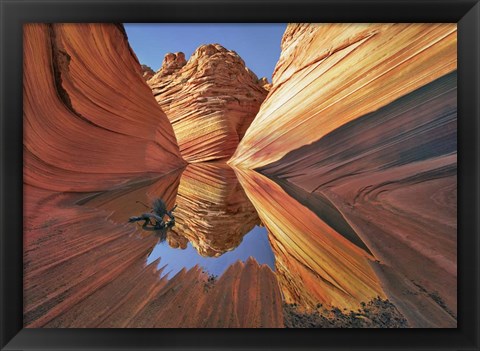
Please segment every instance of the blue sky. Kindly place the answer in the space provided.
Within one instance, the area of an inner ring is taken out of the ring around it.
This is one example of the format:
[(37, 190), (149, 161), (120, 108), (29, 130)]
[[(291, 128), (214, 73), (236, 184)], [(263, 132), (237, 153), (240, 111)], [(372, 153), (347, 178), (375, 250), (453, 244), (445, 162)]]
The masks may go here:
[(166, 266), (161, 275), (171, 278), (177, 274), (181, 269), (185, 268), (189, 270), (197, 264), (210, 274), (220, 276), (230, 266), (239, 260), (244, 262), (250, 257), (254, 257), (259, 264), (268, 264), (273, 271), (275, 260), (268, 238), (267, 228), (255, 226), (251, 231), (244, 236), (240, 245), (231, 251), (229, 251), (218, 257), (204, 257), (199, 254), (189, 241), (186, 250), (171, 248), (166, 241), (156, 245), (147, 259), (147, 264), (151, 264), (154, 261), (159, 258), (158, 268)]
[(254, 24), (250, 23), (238, 24), (208, 24), (204, 23), (192, 24), (132, 24), (124, 23), (130, 43), (140, 62), (149, 66), (155, 71), (159, 69), (162, 63), (164, 55), (169, 52), (184, 51), (187, 61), (199, 45), (217, 43), (230, 50), (236, 51), (242, 58), (250, 69), (260, 78), (266, 76), (271, 83), (271, 76), (280, 54), (280, 46), (281, 40), (287, 24)]

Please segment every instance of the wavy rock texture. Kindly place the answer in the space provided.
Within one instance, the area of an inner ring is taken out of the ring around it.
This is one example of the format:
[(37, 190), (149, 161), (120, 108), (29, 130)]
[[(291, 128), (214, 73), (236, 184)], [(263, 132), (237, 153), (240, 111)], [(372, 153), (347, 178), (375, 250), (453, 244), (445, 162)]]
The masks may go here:
[(142, 76), (145, 81), (147, 81), (151, 78), (152, 78), (155, 73), (152, 68), (146, 65), (142, 64), (141, 66)]
[[(172, 208), (177, 200), (178, 190), (182, 173), (185, 169), (179, 169), (162, 177), (150, 178), (142, 178), (133, 180), (119, 188), (107, 191), (90, 194), (79, 194), (79, 199), (76, 204), (87, 207), (99, 209), (108, 212), (107, 220), (121, 224), (126, 224), (130, 217), (136, 215), (150, 211), (153, 201), (158, 198), (161, 198), (169, 209)], [(140, 229), (139, 233), (143, 236), (151, 234)]]
[[(241, 243), (243, 236), (252, 230), (260, 221), (254, 207), (246, 196), (233, 171), (228, 165), (211, 163), (203, 164), (189, 164), (183, 174), (179, 185), (177, 200), (178, 209), (175, 211), (176, 225), (172, 228), (170, 236), (177, 235), (177, 240), (184, 236), (190, 242), (202, 256), (216, 257), (235, 248)], [(186, 247), (186, 242), (181, 246)]]
[[(161, 197), (171, 206), (175, 203), (184, 165), (172, 127), (143, 79), (140, 66), (129, 46), (122, 27), (108, 24), (36, 24), (24, 26), (24, 323), (26, 327), (217, 327), (283, 327), (280, 292), (271, 269), (252, 260), (234, 263), (213, 285), (199, 267), (182, 271), (171, 279), (163, 278), (157, 269), (158, 261), (146, 266), (147, 257), (158, 241), (156, 237), (127, 222), (128, 217), (147, 211), (137, 200), (150, 204), (154, 198)], [(176, 235), (169, 238), (171, 245), (179, 245)]]
[[(177, 327), (238, 328), (236, 327), (249, 328), (259, 327), (276, 328), (283, 327), (283, 319), (280, 292), (273, 273), (269, 267), (265, 265), (260, 266), (253, 258), (249, 258), (245, 263), (238, 261), (227, 270), (212, 287), (207, 281), (206, 276), (202, 274), (198, 268), (194, 268), (187, 272), (182, 271), (169, 281), (167, 285), (136, 314), (128, 326), (133, 325), (137, 327)], [(161, 304), (165, 307), (159, 310), (157, 304)]]
[(122, 27), (111, 24), (29, 24), (24, 26), (24, 182), (37, 187), (59, 191), (95, 191), (109, 188), (146, 172), (167, 173), (185, 164), (181, 157), (171, 125), (165, 115), (159, 107), (141, 76), (140, 66), (129, 46)]
[(290, 24), (282, 38), (282, 52), (274, 72), (272, 89), (238, 147), (230, 162), (238, 167), (254, 169), (275, 162), (291, 151), (315, 141), (344, 124), (377, 109), (414, 90), (456, 69), (456, 24)]
[(171, 53), (166, 55), (161, 69), (148, 82), (160, 106), (167, 115), (173, 126), (183, 158), (190, 163), (224, 159), (230, 158), (258, 111), (260, 106), (267, 94), (255, 74), (246, 67), (244, 62), (234, 51), (230, 51), (217, 44), (211, 44), (200, 46), (186, 63), (184, 53)]
[[(456, 105), (456, 24), (379, 24), (369, 25), (323, 24), (319, 25), (289, 25), (282, 40), (282, 53), (273, 77), (273, 87), (230, 162), (234, 167), (255, 169), (276, 182), (283, 190), (326, 222), (330, 228), (339, 232), (375, 258), (371, 266), (385, 293), (408, 319), (410, 325), (418, 327), (456, 327), (456, 238)], [(246, 191), (263, 219), (271, 217), (270, 229), (273, 239), (289, 230), (282, 226), (292, 226), (291, 219), (282, 217), (281, 213), (271, 214), (271, 200), (261, 200), (270, 195), (271, 187), (266, 190), (252, 184)], [(305, 260), (311, 255), (299, 252), (297, 260)], [(278, 272), (291, 272), (292, 268), (277, 267)], [(280, 248), (272, 239), (272, 246), (278, 252)], [(286, 236), (295, 243), (295, 233)], [(323, 234), (317, 232), (310, 241)], [(295, 251), (285, 249), (290, 255)]]
[(26, 206), (24, 229), (25, 242), (24, 259), (24, 322), (26, 327), (263, 327), (282, 327), (283, 323), (280, 292), (273, 273), (270, 268), (251, 259), (245, 263), (236, 262), (213, 285), (199, 267), (181, 271), (171, 279), (160, 278), (162, 271), (157, 269), (158, 261), (146, 267), (146, 259), (157, 242), (155, 235), (149, 235), (126, 222), (129, 216), (143, 210), (135, 201), (155, 197), (162, 197), (170, 204), (174, 203), (181, 174), (176, 173), (160, 179), (148, 179), (130, 183), (125, 188), (91, 195), (52, 192), (25, 185), (26, 196), (37, 206)]
[[(216, 44), (200, 46), (188, 62), (182, 53), (167, 54), (161, 69), (146, 83), (150, 71), (142, 68), (128, 45), (123, 28), (114, 25), (92, 24), (33, 24), (24, 26), (24, 324), (29, 327), (283, 327), (282, 302), (297, 305), (299, 313), (315, 311), (318, 304), (352, 310), (377, 297), (390, 299), (413, 327), (456, 327), (457, 252), (456, 33), (455, 24), (353, 24), (289, 25), (282, 40), (282, 52), (271, 85), (248, 70), (237, 54)], [(141, 203), (149, 204), (160, 196), (170, 208), (177, 203), (176, 226), (166, 236), (171, 248), (185, 248), (189, 240), (201, 255), (215, 257), (239, 245), (244, 235), (262, 220), (275, 256), (275, 272), (251, 259), (231, 266), (215, 283), (198, 267), (162, 279), (157, 261), (146, 267), (146, 259), (160, 238), (126, 222), (130, 216), (148, 212)], [(197, 162), (228, 159), (238, 149), (230, 160), (235, 172), (226, 165)], [(191, 164), (185, 170), (182, 155)], [(251, 122), (268, 92), (255, 120)]]
[(456, 325), (457, 293), (457, 176), (457, 106), (456, 71), (438, 79), (382, 108), (346, 124), (314, 143), (291, 152), (279, 161), (259, 169), (263, 173), (287, 183), (294, 184), (310, 195), (310, 204), (316, 199), (328, 199), (345, 218), (379, 261), (386, 266), (376, 268), (389, 296), (414, 326), (452, 327)]
[(343, 233), (339, 233), (313, 212), (288, 194), (277, 183), (254, 171), (237, 169), (236, 173), (247, 195), (255, 206), (262, 221), (269, 233), (269, 240), (275, 255), (276, 274), (286, 303), (294, 303), (305, 309), (315, 309), (318, 303), (355, 310), (363, 303), (379, 296), (385, 296), (378, 280), (370, 264), (372, 256)]

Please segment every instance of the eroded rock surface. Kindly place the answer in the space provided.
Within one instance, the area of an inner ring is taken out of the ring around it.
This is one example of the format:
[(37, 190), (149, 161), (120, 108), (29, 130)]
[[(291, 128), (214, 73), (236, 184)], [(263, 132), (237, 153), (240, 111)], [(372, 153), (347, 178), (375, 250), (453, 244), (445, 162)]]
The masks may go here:
[(184, 165), (172, 126), (143, 79), (141, 67), (128, 44), (122, 27), (111, 24), (29, 24), (24, 27), (24, 325), (29, 328), (52, 327), (281, 327), (283, 323), (280, 293), (271, 269), (252, 260), (234, 263), (213, 285), (198, 266), (168, 279), (157, 268), (158, 261), (146, 266), (146, 259), (159, 240), (152, 232), (145, 232), (127, 221), (130, 216), (147, 211), (142, 203), (149, 204), (158, 197), (164, 199), (170, 209), (176, 202), (177, 192)]
[(273, 86), (254, 121), (245, 135), (230, 162), (238, 167), (254, 169), (278, 160), (289, 152), (313, 142), (344, 124), (388, 104), (398, 98), (456, 69), (457, 61), (456, 24), (289, 24), (282, 40), (282, 52), (272, 78)]
[[(457, 177), (456, 24), (378, 24), (369, 25), (323, 24), (318, 25), (289, 25), (282, 40), (282, 53), (273, 77), (273, 87), (230, 162), (240, 170), (242, 184), (249, 178), (257, 178), (246, 190), (264, 222), (271, 216), (270, 230), (276, 257), (286, 264), (277, 268), (283, 291), (293, 266), (285, 252), (292, 254), (296, 251), (287, 248), (280, 238), (284, 236), (298, 247), (300, 239), (288, 231), (292, 220), (278, 213), (272, 215), (272, 186), (255, 187), (261, 176), (248, 169), (253, 169), (268, 177), (283, 190), (324, 220), (329, 227), (369, 254), (372, 273), (384, 293), (414, 327), (456, 327), (457, 241)], [(308, 239), (309, 244), (324, 237), (324, 230), (319, 230)], [(297, 251), (296, 260), (300, 262), (313, 255)], [(356, 256), (349, 254), (344, 263)]]
[(152, 68), (144, 64), (142, 64), (141, 67), (142, 72), (142, 76), (145, 81), (147, 81), (151, 78), (152, 78), (155, 73)]
[(184, 53), (170, 53), (165, 56), (162, 67), (148, 82), (159, 104), (170, 120), (175, 131), (182, 155), (189, 163), (216, 160), (226, 160), (230, 158), (254, 118), (267, 94), (255, 74), (246, 67), (244, 62), (237, 53), (226, 49), (218, 44), (207, 44), (199, 47), (186, 63)]
[(176, 225), (172, 229), (172, 234), (188, 239), (202, 256), (216, 257), (237, 247), (241, 242), (244, 236), (260, 223), (257, 213), (237, 180), (234, 172), (228, 165), (211, 163), (205, 164), (189, 164), (182, 175), (178, 192), (177, 201), (178, 209), (175, 213), (176, 219)]
[[(30, 327), (280, 327), (306, 324), (340, 326), (389, 326), (383, 319), (349, 318), (365, 303), (375, 311), (387, 311), (397, 325), (419, 327), (456, 327), (457, 304), (457, 263), (456, 26), (452, 24), (289, 24), (282, 41), (282, 52), (271, 83), (254, 75), (237, 54), (217, 44), (200, 46), (187, 62), (183, 53), (166, 54), (162, 67), (154, 76), (146, 67), (141, 67), (126, 41), (122, 26), (97, 24), (33, 24), (24, 26), (24, 180), (25, 184), (24, 255), (25, 326)], [(158, 261), (146, 266), (146, 259), (160, 239), (154, 234), (127, 222), (128, 217), (142, 213), (155, 198), (162, 198), (170, 209), (177, 203), (177, 224), (165, 238), (171, 247), (181, 249), (190, 241), (201, 255), (215, 257), (236, 247), (260, 219), (267, 229), (275, 256), (275, 272), (251, 259), (233, 264), (218, 280), (212, 280), (198, 266), (169, 277), (157, 269)], [(320, 304), (329, 311), (347, 311), (324, 318), (317, 315)], [(236, 174), (226, 165), (198, 162), (230, 159)], [(184, 169), (182, 157), (193, 164)]]
[(254, 205), (269, 234), (269, 240), (275, 255), (276, 275), (286, 303), (294, 303), (306, 310), (315, 309), (318, 304), (356, 310), (362, 302), (369, 301), (377, 296), (385, 297), (382, 287), (370, 264), (373, 258), (367, 251), (334, 229), (312, 211), (285, 192), (278, 184), (257, 172), (249, 170), (236, 170), (237, 175), (247, 195)]
[(212, 281), (200, 267), (196, 266), (189, 270), (184, 269), (170, 279), (161, 274), (165, 268), (157, 268), (160, 258), (147, 266), (146, 259), (159, 240), (152, 232), (146, 233), (134, 225), (126, 223), (128, 216), (137, 211), (146, 211), (136, 200), (161, 197), (170, 205), (175, 202), (181, 172), (158, 179), (148, 179), (130, 183), (123, 188), (98, 194), (65, 194), (26, 186), (26, 194), (36, 206), (26, 206), (24, 227), (25, 239), (24, 264), (24, 324), (28, 328), (48, 327), (89, 327), (96, 328), (155, 327), (283, 327), (281, 294), (272, 271), (267, 265), (260, 265), (253, 259), (233, 264), (219, 278)]
[[(456, 72), (438, 79), (382, 108), (375, 112), (348, 123), (314, 143), (289, 153), (281, 160), (259, 169), (263, 173), (299, 187), (309, 194), (310, 205), (326, 197), (345, 218), (378, 260), (389, 268), (378, 268), (395, 302), (414, 326), (454, 326), (457, 304), (457, 106)], [(416, 300), (417, 308), (411, 310), (412, 298)], [(406, 290), (414, 293), (405, 295)]]
[(140, 74), (140, 66), (127, 41), (122, 27), (111, 24), (29, 24), (24, 27), (24, 177), (26, 183), (37, 187), (59, 191), (93, 191), (107, 189), (145, 172), (167, 173), (184, 165), (172, 128), (167, 118), (156, 102)]

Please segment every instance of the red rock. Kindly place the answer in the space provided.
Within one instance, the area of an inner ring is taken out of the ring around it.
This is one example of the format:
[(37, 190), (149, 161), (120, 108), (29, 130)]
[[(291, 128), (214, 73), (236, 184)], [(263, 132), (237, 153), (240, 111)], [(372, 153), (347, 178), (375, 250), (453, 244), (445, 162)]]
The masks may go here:
[(142, 64), (141, 67), (142, 72), (142, 76), (145, 81), (148, 81), (155, 73), (152, 69), (152, 68), (146, 65)]
[(270, 268), (251, 259), (244, 263), (237, 261), (215, 282), (208, 281), (208, 276), (198, 267), (182, 271), (170, 279), (166, 277), (160, 278), (162, 271), (157, 270), (158, 261), (146, 267), (146, 259), (158, 240), (154, 235), (147, 235), (133, 225), (125, 223), (131, 212), (141, 210), (135, 200), (142, 195), (161, 197), (170, 204), (175, 202), (176, 191), (174, 179), (179, 179), (178, 173), (169, 175), (164, 179), (133, 182), (125, 188), (87, 197), (83, 194), (57, 193), (28, 186), (24, 189), (32, 205), (26, 206), (24, 229), (25, 244), (24, 259), (24, 323), (27, 328), (52, 327), (98, 328), (145, 327), (283, 327), (281, 297), (275, 277)]
[(183, 156), (189, 163), (216, 160), (226, 160), (232, 155), (257, 112), (267, 93), (253, 72), (246, 67), (244, 61), (233, 51), (228, 50), (217, 44), (211, 44), (200, 46), (186, 63), (183, 53), (170, 53), (166, 55), (161, 69), (148, 82), (160, 106), (167, 115), (173, 126)]
[(275, 255), (276, 274), (286, 303), (296, 303), (299, 307), (309, 310), (316, 309), (317, 304), (357, 310), (362, 302), (369, 301), (377, 296), (386, 297), (379, 281), (370, 265), (373, 258), (368, 252), (353, 243), (331, 227), (323, 220), (284, 191), (278, 184), (255, 171), (236, 169), (236, 173), (247, 195), (257, 210), (259, 215), (269, 234), (269, 240)]
[[(187, 63), (182, 53), (167, 54), (160, 70), (148, 81), (156, 98), (144, 80), (150, 74), (140, 66), (121, 27), (104, 24), (33, 24), (24, 26), (24, 323), (30, 327), (283, 327), (282, 298), (302, 310), (315, 310), (319, 303), (351, 310), (377, 296), (390, 299), (414, 327), (455, 327), (457, 307), (456, 68), (456, 24), (351, 24), (289, 25), (282, 41), (282, 52), (270, 88), (266, 79), (258, 79), (235, 53), (217, 44), (201, 46)], [(178, 203), (177, 224), (166, 239), (173, 248), (185, 248), (188, 241), (204, 256), (217, 256), (237, 246), (245, 234), (261, 219), (268, 231), (275, 258), (275, 272), (253, 260), (235, 263), (214, 283), (197, 267), (162, 279), (156, 262), (146, 267), (146, 259), (159, 239), (127, 222), (128, 217), (146, 211), (143, 205), (161, 197), (169, 208)], [(185, 165), (180, 154), (189, 162), (227, 160), (236, 151), (230, 161), (238, 177), (226, 165), (206, 164)], [(255, 121), (251, 122), (268, 92)]]
[(175, 53), (168, 53), (166, 54), (162, 63), (162, 66), (159, 71), (157, 77), (160, 76), (165, 76), (169, 75), (173, 73), (184, 66), (187, 62), (185, 58), (185, 56), (183, 52), (179, 52)]
[[(119, 223), (125, 223), (130, 216), (149, 211), (142, 204), (151, 205), (155, 199), (162, 198), (170, 210), (176, 203), (177, 208), (174, 212), (176, 224), (167, 234), (167, 241), (171, 247), (185, 249), (189, 241), (202, 256), (211, 257), (217, 257), (226, 252), (234, 249), (240, 244), (244, 236), (260, 222), (254, 207), (246, 196), (232, 169), (226, 164), (209, 163), (203, 164), (189, 164), (186, 169), (171, 173), (157, 180), (136, 181), (130, 185), (83, 200), (82, 203), (89, 207), (97, 208), (111, 212), (108, 218)], [(141, 232), (142, 235), (148, 235), (152, 232)]]
[[(289, 25), (282, 40), (282, 53), (273, 76), (273, 87), (230, 162), (241, 176), (241, 182), (264, 222), (272, 235), (280, 284), (292, 301), (303, 293), (294, 283), (308, 257), (322, 257), (319, 253), (313, 254), (290, 247), (277, 238), (286, 238), (298, 244), (298, 233), (290, 233), (291, 219), (272, 210), (271, 201), (266, 198), (273, 192), (274, 185), (255, 186), (261, 176), (247, 169), (253, 169), (266, 175), (318, 216), (322, 217), (318, 206), (327, 204), (328, 209), (324, 211), (329, 228), (345, 226), (338, 218), (347, 223), (355, 235), (349, 237), (351, 243), (370, 251), (375, 277), (385, 294), (408, 319), (410, 325), (417, 327), (455, 327), (457, 296), (456, 147), (456, 24), (322, 24), (318, 25)], [(303, 212), (294, 216), (308, 223)], [(248, 178), (258, 179), (248, 187)], [(310, 295), (297, 300), (312, 300)], [(297, 265), (289, 256), (296, 257)]]
[[(228, 251), (232, 250), (240, 244), (245, 234), (251, 231), (260, 221), (254, 207), (246, 196), (232, 169), (226, 164), (207, 163), (189, 164), (183, 173), (178, 190), (178, 195), (176, 201), (178, 207), (175, 212), (176, 224), (169, 234), (169, 242), (173, 241), (175, 246), (182, 236), (189, 241), (202, 256), (217, 257)], [(184, 240), (183, 245), (179, 242), (179, 246), (187, 246)]]
[[(451, 327), (456, 325), (457, 293), (457, 106), (456, 73), (451, 73), (374, 112), (342, 126), (313, 144), (297, 149), (278, 161), (260, 169), (262, 173), (285, 180), (302, 188), (312, 197), (327, 197), (351, 225), (373, 254), (385, 267), (377, 268), (385, 282), (387, 292), (413, 326)], [(412, 291), (411, 295), (402, 295), (402, 289)]]
[(259, 83), (265, 90), (270, 91), (272, 87), (272, 84), (267, 81), (269, 80), (265, 77), (262, 77), (259, 81)]
[(159, 107), (141, 76), (140, 66), (128, 44), (122, 27), (111, 24), (29, 24), (24, 27), (24, 178), (26, 183), (37, 187), (59, 191), (87, 191), (107, 189), (146, 172), (167, 173), (184, 165), (180, 155), (172, 127)]

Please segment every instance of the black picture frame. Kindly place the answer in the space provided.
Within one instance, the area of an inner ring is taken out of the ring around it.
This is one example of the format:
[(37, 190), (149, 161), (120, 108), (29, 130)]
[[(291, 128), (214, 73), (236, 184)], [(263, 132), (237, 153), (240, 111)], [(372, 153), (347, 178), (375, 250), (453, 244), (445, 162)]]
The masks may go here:
[[(0, 0), (1, 26), (1, 216), (1, 301), (0, 344), (1, 350), (132, 349), (248, 349), (252, 350), (297, 349), (366, 349), (479, 350), (479, 185), (479, 108), (480, 4), (477, 0), (364, 1), (360, 0), (318, 1), (271, 1), (181, 0), (155, 1), (149, 0), (129, 1)], [(429, 22), (458, 22), (458, 168), (458, 252), (458, 329), (402, 329), (398, 330), (356, 329), (289, 330), (255, 329), (22, 329), (23, 295), (22, 276), (22, 195), (22, 25), (29, 22)]]

